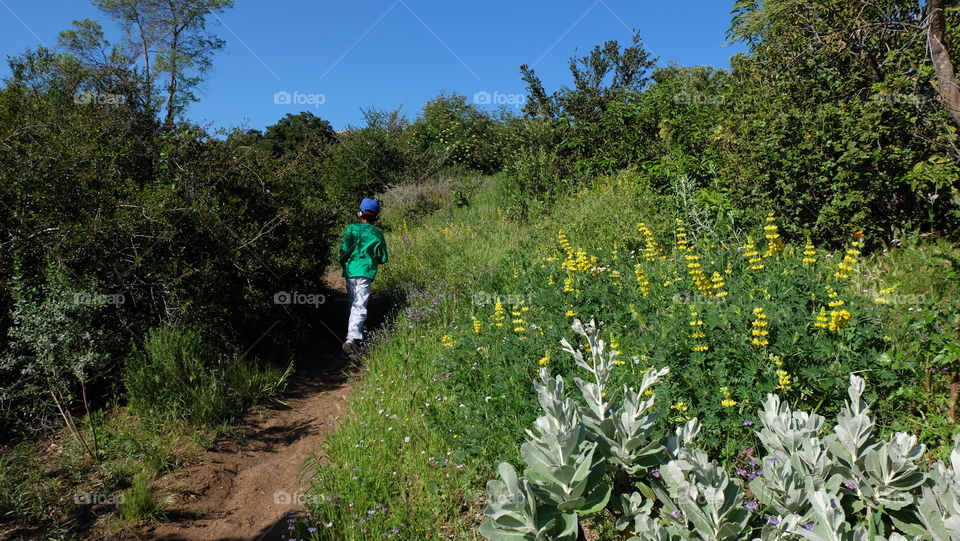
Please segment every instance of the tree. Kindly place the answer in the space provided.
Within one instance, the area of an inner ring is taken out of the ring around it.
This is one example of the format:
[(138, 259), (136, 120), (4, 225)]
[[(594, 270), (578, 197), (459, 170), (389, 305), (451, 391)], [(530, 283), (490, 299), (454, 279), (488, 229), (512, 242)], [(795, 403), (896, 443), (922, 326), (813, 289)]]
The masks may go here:
[(928, 45), (932, 62), (938, 81), (938, 92), (952, 118), (956, 124), (960, 127), (960, 91), (946, 41), (947, 27), (944, 11), (946, 0), (927, 0)]
[(320, 118), (309, 112), (303, 112), (298, 114), (288, 114), (273, 125), (269, 126), (259, 142), (259, 146), (268, 150), (278, 157), (300, 146), (308, 140), (314, 139), (323, 145), (337, 141), (337, 135), (329, 122)]
[(151, 108), (158, 106), (157, 94), (163, 93), (165, 106), (164, 125), (171, 127), (177, 115), (183, 111), (188, 103), (197, 100), (192, 90), (197, 87), (212, 64), (211, 56), (226, 43), (206, 29), (207, 17), (233, 7), (235, 0), (93, 0), (93, 4), (115, 20), (123, 30), (130, 59), (139, 58), (142, 63), (144, 84), (150, 89), (147, 106)]
[(597, 46), (588, 54), (582, 57), (574, 57), (569, 60), (569, 69), (573, 78), (573, 86), (548, 95), (541, 82), (532, 69), (526, 65), (521, 65), (522, 79), (527, 84), (529, 99), (524, 110), (529, 117), (552, 118), (559, 115), (578, 120), (595, 120), (603, 114), (609, 104), (631, 92), (640, 93), (649, 81), (649, 74), (657, 62), (644, 47), (639, 32), (634, 32), (631, 45), (622, 48), (615, 39)]

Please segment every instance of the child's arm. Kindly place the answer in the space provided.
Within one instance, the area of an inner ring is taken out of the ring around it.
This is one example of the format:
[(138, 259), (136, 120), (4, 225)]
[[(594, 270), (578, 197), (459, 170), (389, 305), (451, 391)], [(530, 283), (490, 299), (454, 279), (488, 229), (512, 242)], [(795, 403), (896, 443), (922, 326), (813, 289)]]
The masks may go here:
[(388, 262), (388, 252), (387, 245), (385, 239), (379, 243), (378, 250), (378, 254), (380, 258), (380, 264), (384, 264)]
[(340, 250), (340, 254), (339, 261), (342, 268), (345, 265), (351, 254), (353, 249), (353, 239), (349, 228), (348, 228), (341, 243)]

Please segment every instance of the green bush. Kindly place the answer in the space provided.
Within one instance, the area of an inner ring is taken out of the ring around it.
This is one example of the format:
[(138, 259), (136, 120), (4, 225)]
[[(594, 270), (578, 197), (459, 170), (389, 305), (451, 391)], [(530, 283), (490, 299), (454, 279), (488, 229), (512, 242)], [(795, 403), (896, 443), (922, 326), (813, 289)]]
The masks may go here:
[(114, 362), (107, 347), (109, 343), (102, 328), (102, 313), (108, 309), (107, 300), (90, 281), (86, 289), (71, 284), (64, 268), (51, 265), (46, 270), (42, 283), (34, 287), (17, 270), (12, 279), (14, 306), (11, 314), (12, 324), (7, 330), (10, 341), (7, 350), (0, 359), (0, 412), (0, 428), (13, 427), (23, 431), (40, 432), (56, 418), (55, 424), (65, 422), (70, 430), (76, 432), (72, 413), (81, 405), (92, 405), (86, 398), (96, 396), (94, 390), (110, 379), (104, 375), (112, 370)]
[[(322, 277), (345, 214), (334, 198), (346, 199), (323, 179), (323, 159), (332, 143), (308, 137), (278, 157), (239, 136), (221, 140), (187, 124), (164, 130), (158, 127), (135, 93), (122, 106), (110, 107), (78, 102), (73, 95), (98, 81), (50, 51), (40, 50), (11, 60), (13, 75), (0, 90), (0, 135), (10, 151), (0, 154), (0, 176), (10, 181), (0, 193), (0, 206), (11, 210), (0, 216), (5, 245), (0, 261), (0, 357), (5, 358), (5, 381), (19, 381), (13, 357), (24, 367), (26, 350), (8, 334), (13, 326), (15, 279), (34, 289), (44, 282), (45, 270), (54, 264), (87, 290), (126, 301), (89, 315), (89, 331), (70, 333), (74, 340), (86, 340), (97, 355), (111, 354), (118, 364), (151, 329), (168, 324), (198, 325), (213, 330), (223, 342), (245, 348), (277, 321), (298, 321), (315, 316), (313, 307), (278, 305), (273, 298), (280, 291), (323, 292)], [(27, 413), (39, 394), (5, 394), (5, 406), (22, 398), (24, 407), (16, 411), (3, 407), (0, 430), (7, 433), (41, 425), (42, 412)], [(306, 325), (281, 325), (259, 346), (279, 356), (302, 341)], [(122, 369), (100, 371), (96, 396), (109, 398), (118, 385)], [(13, 391), (32, 387), (27, 377)], [(96, 284), (86, 287), (84, 277), (96, 277)], [(341, 186), (345, 189), (367, 190), (368, 186)]]
[(441, 95), (424, 105), (421, 115), (410, 127), (414, 145), (425, 159), (434, 173), (453, 168), (490, 174), (500, 171), (503, 157), (499, 139), (499, 129), (495, 120), (474, 105), (467, 103), (465, 96), (459, 94)]

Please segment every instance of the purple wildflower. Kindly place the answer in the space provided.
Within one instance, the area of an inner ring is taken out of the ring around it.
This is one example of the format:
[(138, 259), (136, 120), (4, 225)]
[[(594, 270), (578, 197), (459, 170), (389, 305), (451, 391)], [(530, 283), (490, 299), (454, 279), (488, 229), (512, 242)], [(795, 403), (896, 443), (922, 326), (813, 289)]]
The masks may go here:
[(744, 426), (751, 426), (754, 424), (752, 420), (744, 420), (743, 423)]
[(780, 524), (780, 518), (776, 516), (770, 516), (768, 520), (768, 521), (771, 525), (775, 525), (775, 526)]
[(676, 519), (680, 519), (682, 516), (682, 511), (678, 509), (676, 509), (670, 513)]
[(656, 470), (651, 473), (651, 475), (655, 478), (660, 478), (661, 476), (661, 472), (660, 474), (659, 470)]
[(809, 531), (812, 531), (814, 527), (814, 523), (811, 522), (804, 525), (804, 528)]
[(754, 510), (758, 509), (758, 503), (755, 501), (750, 501), (745, 504), (745, 508), (749, 510)]

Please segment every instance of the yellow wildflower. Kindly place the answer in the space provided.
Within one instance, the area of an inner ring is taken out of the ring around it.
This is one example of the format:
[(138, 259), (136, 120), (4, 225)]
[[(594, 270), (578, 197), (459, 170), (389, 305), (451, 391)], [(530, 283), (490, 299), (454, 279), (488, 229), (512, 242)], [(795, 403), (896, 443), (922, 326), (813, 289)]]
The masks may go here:
[(853, 315), (848, 310), (843, 309), (841, 310), (832, 310), (830, 313), (830, 320), (828, 326), (829, 330), (833, 332), (840, 332), (846, 327)]
[(506, 316), (504, 308), (501, 302), (496, 302), (494, 309), (494, 318), (495, 326), (499, 327), (503, 327), (506, 319)]
[(849, 273), (856, 270), (856, 265), (860, 262), (857, 258), (860, 254), (861, 243), (857, 241), (853, 241), (847, 250), (842, 260), (837, 265), (837, 271), (833, 276), (839, 279), (845, 279), (849, 278)]
[(820, 311), (816, 318), (816, 322), (814, 323), (814, 327), (827, 329), (828, 327), (829, 318), (827, 317), (827, 313), (825, 308), (821, 307)]
[(665, 259), (665, 256), (662, 252), (660, 245), (656, 240), (652, 232), (646, 225), (647, 224), (641, 222), (638, 226), (638, 230), (644, 237), (645, 246), (641, 251), (641, 253), (646, 260), (652, 261)]
[(776, 373), (778, 377), (778, 384), (776, 389), (783, 390), (790, 390), (792, 383), (792, 379), (790, 375), (787, 371), (782, 369), (778, 369)]
[(758, 250), (756, 250), (753, 239), (749, 236), (747, 239), (747, 244), (743, 246), (743, 257), (748, 260), (750, 270), (761, 270), (766, 267), (761, 263), (762, 259)]
[(752, 333), (753, 338), (752, 341), (753, 345), (760, 347), (764, 347), (769, 344), (767, 337), (769, 333), (766, 328), (768, 324), (766, 315), (761, 307), (757, 307), (753, 311), (755, 318), (752, 324), (753, 328)]
[(644, 272), (642, 264), (639, 263), (635, 265), (635, 270), (636, 280), (639, 285), (641, 292), (643, 296), (648, 296), (650, 293), (650, 282), (645, 272)]
[(688, 249), (688, 245), (686, 229), (682, 220), (678, 218), (676, 221), (677, 226), (676, 229), (676, 243), (678, 251), (685, 251)]
[(764, 257), (772, 257), (778, 255), (783, 252), (784, 246), (783, 242), (780, 236), (774, 213), (770, 213), (766, 219), (767, 224), (764, 227), (765, 234), (768, 244)]
[(803, 253), (804, 257), (802, 260), (803, 263), (808, 264), (817, 263), (817, 252), (812, 242), (808, 239), (805, 247)]
[(538, 364), (541, 366), (546, 366), (550, 364), (551, 358), (549, 351), (548, 349), (545, 353), (544, 358), (543, 356), (540, 360), (539, 358)]

